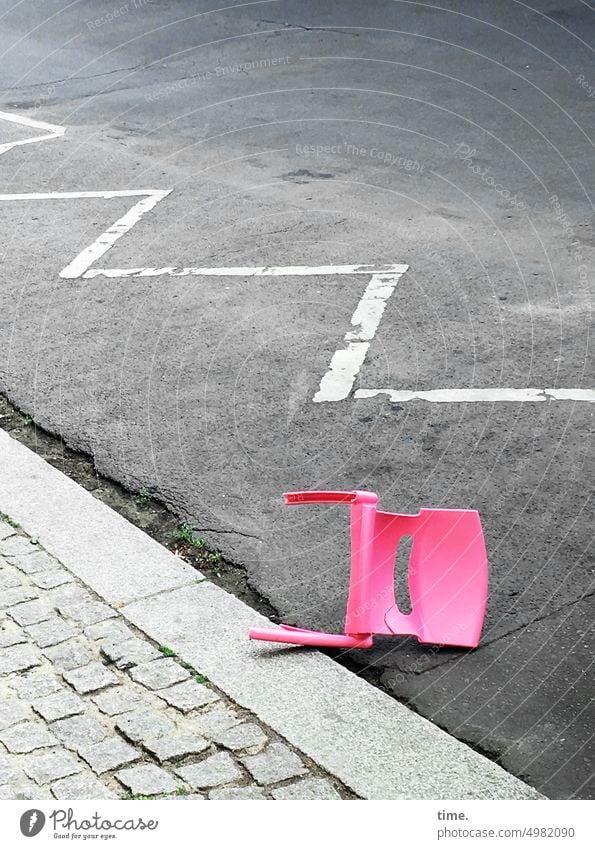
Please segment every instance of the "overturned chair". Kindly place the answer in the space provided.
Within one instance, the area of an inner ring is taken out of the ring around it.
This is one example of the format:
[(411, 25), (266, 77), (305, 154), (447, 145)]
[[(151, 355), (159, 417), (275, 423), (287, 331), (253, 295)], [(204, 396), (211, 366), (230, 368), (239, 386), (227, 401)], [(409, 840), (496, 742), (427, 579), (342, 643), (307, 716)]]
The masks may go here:
[[(473, 648), (478, 645), (483, 625), (488, 589), (488, 569), (485, 543), (479, 515), (476, 510), (424, 508), (416, 515), (396, 514), (377, 510), (378, 495), (365, 491), (314, 491), (285, 493), (286, 504), (349, 503), (351, 512), (351, 571), (344, 634), (333, 634), (280, 625), (278, 629), (250, 629), (250, 639), (303, 645), (351, 648), (370, 648), (373, 643), (373, 635), (415, 635), (420, 643)], [(407, 614), (399, 610), (394, 590), (395, 559), (399, 541), (404, 535), (413, 537), (408, 575), (411, 612)]]

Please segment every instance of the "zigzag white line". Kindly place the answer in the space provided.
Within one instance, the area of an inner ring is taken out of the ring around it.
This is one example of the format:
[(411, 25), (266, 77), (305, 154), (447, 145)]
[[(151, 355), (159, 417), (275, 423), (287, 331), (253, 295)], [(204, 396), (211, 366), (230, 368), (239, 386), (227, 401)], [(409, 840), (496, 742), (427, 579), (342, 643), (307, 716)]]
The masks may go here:
[(0, 156), (15, 147), (58, 138), (64, 135), (66, 128), (58, 125), (55, 125), (11, 113), (0, 111), (0, 120), (4, 120), (16, 124), (36, 129), (45, 131), (43, 135), (34, 136), (5, 143), (0, 145)]
[(169, 194), (172, 190), (117, 190), (113, 191), (91, 191), (0, 194), (0, 201), (29, 201), (98, 198), (106, 199), (124, 197), (140, 197), (140, 200), (90, 245), (84, 249), (60, 272), (60, 276), (67, 279), (75, 279), (81, 277), (97, 259), (103, 255), (124, 235), (139, 221), (142, 216)]

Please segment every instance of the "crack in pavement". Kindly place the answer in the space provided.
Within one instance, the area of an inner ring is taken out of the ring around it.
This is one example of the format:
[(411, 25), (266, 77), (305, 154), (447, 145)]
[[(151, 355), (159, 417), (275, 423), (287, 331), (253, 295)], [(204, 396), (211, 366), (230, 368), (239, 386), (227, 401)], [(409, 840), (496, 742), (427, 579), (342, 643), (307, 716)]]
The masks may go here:
[(225, 530), (212, 528), (193, 528), (197, 532), (201, 532), (221, 534), (230, 534), (239, 535), (248, 538), (252, 538), (257, 540), (263, 542), (262, 538), (255, 534), (251, 534), (247, 532), (233, 530), (229, 529)]
[[(488, 641), (482, 642), (477, 648), (472, 650), (475, 655), (482, 650), (525, 629), (530, 626), (554, 616), (555, 616), (566, 609), (575, 605), (582, 601), (595, 596), (595, 588), (589, 592), (555, 609), (533, 619), (503, 634)], [(421, 675), (455, 661), (459, 659), (458, 658), (450, 658), (418, 670), (414, 669), (403, 671), (403, 674), (410, 674)]]
[(359, 33), (346, 31), (338, 29), (323, 27), (310, 27), (303, 25), (264, 19), (261, 19), (260, 23), (264, 23), (276, 25), (289, 29), (294, 29), (303, 30), (309, 32), (317, 31), (324, 32), (331, 32), (349, 35), (353, 37), (359, 37)]
[(145, 65), (143, 62), (135, 66), (125, 67), (86, 76), (74, 76), (41, 82), (36, 84), (9, 87), (6, 91), (7, 95), (14, 91), (31, 91), (48, 86), (52, 86), (57, 84), (94, 79), (126, 71), (132, 71), (150, 68), (150, 65)]

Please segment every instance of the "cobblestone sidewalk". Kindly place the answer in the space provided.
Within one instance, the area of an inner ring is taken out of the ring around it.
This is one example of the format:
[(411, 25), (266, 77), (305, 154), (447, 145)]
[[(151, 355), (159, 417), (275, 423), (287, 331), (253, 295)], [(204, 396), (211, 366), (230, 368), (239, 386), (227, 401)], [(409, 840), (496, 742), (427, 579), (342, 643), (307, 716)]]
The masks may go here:
[(0, 517), (0, 799), (106, 799), (150, 797), (184, 799), (332, 799), (355, 797), (246, 710), (241, 709), (166, 646), (158, 646), (130, 627), (114, 609), (101, 601), (34, 541)]

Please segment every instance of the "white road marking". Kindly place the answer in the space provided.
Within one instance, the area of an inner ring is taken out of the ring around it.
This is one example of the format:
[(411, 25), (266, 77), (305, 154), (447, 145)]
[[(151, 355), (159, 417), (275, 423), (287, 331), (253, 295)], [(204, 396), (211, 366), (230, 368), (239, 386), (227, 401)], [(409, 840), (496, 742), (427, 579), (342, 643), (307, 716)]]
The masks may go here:
[(365, 360), (371, 341), (374, 337), (385, 309), (387, 300), (394, 291), (398, 281), (408, 268), (407, 265), (394, 266), (391, 273), (374, 273), (351, 319), (351, 326), (359, 329), (347, 331), (344, 338), (347, 347), (336, 351), (331, 360), (328, 370), (322, 378), (319, 389), (312, 400), (316, 403), (331, 402), (343, 400), (350, 395), (357, 376)]
[(370, 344), (369, 342), (349, 342), (346, 348), (337, 350), (332, 357), (328, 370), (322, 378), (319, 389), (312, 399), (314, 403), (333, 402), (343, 400), (349, 396), (356, 378), (365, 360)]
[[(340, 401), (349, 397), (381, 320), (388, 299), (394, 291), (398, 281), (408, 268), (407, 264), (363, 265), (224, 267), (141, 267), (122, 269), (114, 268), (92, 269), (91, 265), (102, 256), (149, 211), (173, 190), (112, 190), (99, 191), (20, 193), (0, 194), (0, 202), (95, 198), (140, 197), (139, 201), (60, 272), (60, 277), (67, 279), (90, 278), (101, 276), (111, 278), (167, 276), (244, 277), (315, 276), (344, 274), (371, 275), (371, 279), (351, 319), (351, 326), (358, 329), (346, 332), (344, 339), (346, 347), (336, 351), (313, 399), (316, 403)], [(443, 389), (423, 391), (384, 389), (359, 389), (352, 394), (355, 399), (364, 399), (386, 394), (393, 403), (419, 400), (436, 403), (503, 402), (540, 402), (549, 400), (595, 402), (595, 389), (484, 388)], [(46, 131), (43, 135), (0, 145), (0, 155), (16, 146), (63, 136), (65, 128), (0, 111), (0, 119)]]
[(390, 402), (397, 403), (418, 400), (437, 403), (502, 402), (536, 402), (569, 400), (595, 403), (595, 389), (562, 389), (548, 388), (544, 389), (532, 388), (521, 389), (511, 388), (458, 388), (421, 391), (416, 391), (385, 389), (360, 389), (355, 391), (354, 396), (357, 399), (371, 398), (380, 395), (387, 395)]
[(341, 400), (349, 396), (358, 373), (364, 362), (371, 341), (374, 337), (384, 311), (387, 300), (393, 292), (399, 279), (409, 269), (407, 264), (363, 265), (223, 267), (178, 267), (172, 266), (125, 268), (88, 268), (81, 274), (78, 263), (85, 258), (81, 255), (66, 269), (61, 272), (61, 276), (82, 276), (88, 279), (98, 277), (117, 278), (166, 276), (175, 277), (193, 276), (200, 277), (256, 277), (358, 275), (370, 275), (370, 280), (351, 319), (352, 329), (345, 336), (346, 348), (335, 352), (329, 367), (313, 400), (319, 402)]
[[(73, 277), (92, 278), (96, 277), (119, 278), (168, 276), (173, 277), (245, 277), (320, 276), (344, 274), (370, 275), (370, 280), (351, 319), (351, 329), (344, 336), (345, 347), (336, 351), (313, 399), (315, 403), (342, 401), (351, 395), (355, 381), (364, 363), (368, 350), (380, 323), (388, 299), (394, 291), (399, 279), (409, 269), (407, 264), (307, 266), (178, 267), (174, 266), (122, 268), (90, 268), (87, 254), (83, 252), (60, 275), (65, 277), (68, 270), (74, 270)], [(385, 394), (394, 403), (419, 400), (436, 403), (519, 402), (538, 402), (552, 400), (595, 401), (595, 390), (584, 389), (494, 388), (458, 388), (423, 391), (386, 389), (359, 389), (352, 394), (355, 399), (365, 399)], [(94, 245), (100, 244), (103, 254), (112, 244), (108, 244), (103, 251), (102, 236)], [(91, 196), (110, 196), (119, 194), (115, 193), (95, 193)], [(86, 262), (86, 269), (81, 274), (81, 268)]]
[(75, 279), (83, 276), (90, 266), (110, 249), (116, 241), (128, 232), (141, 218), (144, 214), (154, 208), (156, 204), (165, 198), (173, 190), (113, 190), (109, 191), (50, 192), (38, 193), (22, 193), (0, 194), (0, 202), (23, 201), (41, 201), (83, 199), (93, 198), (108, 199), (124, 197), (140, 197), (141, 199), (108, 229), (97, 238), (92, 244), (87, 247), (60, 272), (60, 276), (67, 279)]
[(139, 221), (144, 214), (152, 209), (172, 191), (170, 190), (153, 190), (145, 193), (145, 197), (138, 202), (123, 216), (119, 219), (93, 243), (82, 251), (73, 261), (60, 272), (60, 277), (68, 279), (75, 279), (83, 276), (92, 264), (103, 255), (124, 235)]
[(193, 276), (230, 276), (249, 277), (306, 276), (346, 274), (374, 274), (378, 273), (401, 276), (407, 269), (408, 265), (398, 264), (388, 264), (386, 265), (343, 265), (321, 266), (270, 266), (248, 267), (220, 267), (216, 268), (200, 267), (152, 267), (91, 269), (82, 276), (89, 278), (99, 276), (112, 277)]
[[(62, 277), (83, 277), (89, 279), (98, 277), (117, 278), (169, 276), (174, 277), (256, 277), (358, 275), (370, 275), (370, 280), (351, 319), (352, 329), (345, 336), (346, 348), (335, 352), (327, 371), (313, 400), (317, 403), (341, 400), (349, 396), (358, 373), (364, 362), (371, 341), (376, 333), (388, 299), (393, 292), (399, 279), (409, 269), (407, 264), (361, 265), (222, 267), (177, 267), (173, 266), (122, 268), (90, 268), (91, 261), (82, 273), (79, 265), (86, 263), (86, 253), (84, 252), (60, 273)], [(98, 243), (103, 244), (101, 238)]]
[(44, 131), (45, 134), (9, 142), (0, 145), (0, 156), (15, 147), (58, 138), (64, 135), (66, 128), (61, 126), (51, 124), (11, 113), (0, 111), (0, 120), (4, 120), (16, 124)]
[[(86, 191), (64, 192), (24, 193), (0, 194), (0, 200), (9, 201), (48, 200), (92, 198), (110, 199), (116, 197), (136, 197), (140, 196), (145, 197), (149, 195), (155, 194), (158, 190), (110, 190), (108, 191)], [(167, 195), (171, 189), (165, 192)]]

